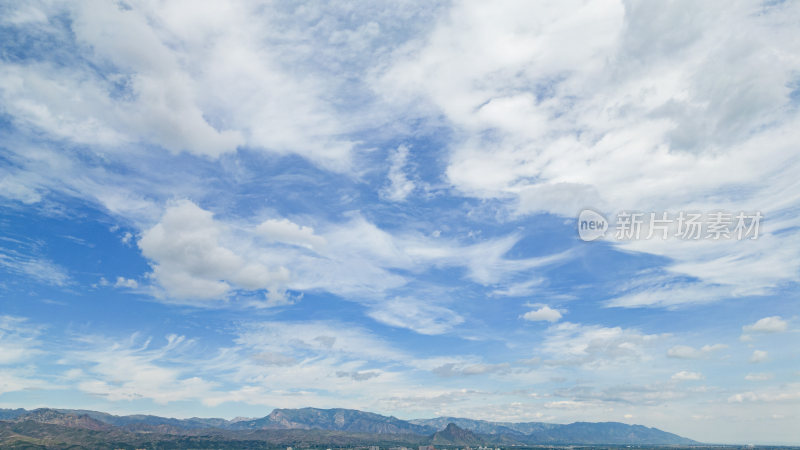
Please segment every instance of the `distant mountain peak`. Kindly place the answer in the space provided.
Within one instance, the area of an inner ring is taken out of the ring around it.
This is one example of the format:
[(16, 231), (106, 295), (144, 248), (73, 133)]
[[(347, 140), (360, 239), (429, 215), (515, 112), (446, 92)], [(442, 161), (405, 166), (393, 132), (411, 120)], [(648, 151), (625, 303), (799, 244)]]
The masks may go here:
[(415, 424), (390, 416), (385, 416), (374, 413), (342, 408), (324, 409), (307, 407), (298, 409), (275, 409), (268, 416), (259, 419), (239, 421), (230, 425), (232, 429), (247, 429), (251, 430), (268, 429), (291, 429), (344, 431), (348, 432), (382, 434), (409, 434), (428, 435), (436, 430), (428, 426)]
[(435, 445), (455, 445), (460, 446), (483, 445), (485, 441), (470, 431), (459, 427), (451, 422), (444, 428), (446, 429), (437, 432), (433, 435), (432, 442)]

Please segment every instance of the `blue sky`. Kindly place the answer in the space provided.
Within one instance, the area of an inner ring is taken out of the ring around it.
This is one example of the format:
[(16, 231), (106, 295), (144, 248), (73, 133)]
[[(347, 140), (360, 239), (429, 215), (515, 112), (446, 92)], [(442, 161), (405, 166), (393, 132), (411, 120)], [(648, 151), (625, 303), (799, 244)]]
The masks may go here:
[[(0, 9), (0, 407), (58, 407), (173, 416), (263, 416), (276, 407), (348, 407), (409, 418), (445, 415), (507, 421), (616, 421), (645, 424), (706, 441), (799, 443), (800, 377), (798, 277), (800, 268), (799, 171), (800, 7), (792, 2), (677, 2), (659, 4), (602, 0), (580, 2), (314, 3), (284, 2), (6, 2)], [(579, 240), (576, 217), (586, 207), (613, 219), (618, 212), (759, 211), (763, 216), (758, 240)]]

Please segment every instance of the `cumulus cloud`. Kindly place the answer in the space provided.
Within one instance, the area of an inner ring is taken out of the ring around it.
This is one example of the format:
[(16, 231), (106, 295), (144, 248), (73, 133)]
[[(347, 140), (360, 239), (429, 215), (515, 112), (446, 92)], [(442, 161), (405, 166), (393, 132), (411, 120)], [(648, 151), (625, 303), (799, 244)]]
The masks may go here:
[(768, 360), (769, 356), (767, 351), (758, 350), (754, 350), (749, 360), (750, 363), (760, 363)]
[(561, 319), (562, 315), (558, 310), (553, 309), (546, 305), (544, 305), (538, 309), (527, 312), (521, 316), (522, 318), (529, 321), (542, 321), (555, 322)]
[(138, 282), (133, 279), (129, 279), (119, 276), (114, 283), (114, 287), (121, 288), (119, 287), (134, 289), (138, 287)]
[(246, 261), (239, 254), (220, 242), (225, 226), (213, 220), (213, 215), (189, 201), (181, 201), (168, 209), (161, 222), (143, 233), (138, 243), (143, 255), (153, 261), (153, 276), (170, 294), (180, 298), (213, 299), (224, 297), (232, 288), (265, 289), (279, 282), (284, 282), (288, 276), (287, 271), (279, 266), (272, 269), (257, 261)]
[(752, 324), (743, 326), (742, 328), (743, 332), (750, 333), (776, 333), (786, 331), (789, 324), (779, 316), (771, 316), (760, 319)]
[(682, 371), (672, 374), (671, 379), (675, 381), (694, 381), (703, 380), (704, 376), (701, 373), (688, 371)]

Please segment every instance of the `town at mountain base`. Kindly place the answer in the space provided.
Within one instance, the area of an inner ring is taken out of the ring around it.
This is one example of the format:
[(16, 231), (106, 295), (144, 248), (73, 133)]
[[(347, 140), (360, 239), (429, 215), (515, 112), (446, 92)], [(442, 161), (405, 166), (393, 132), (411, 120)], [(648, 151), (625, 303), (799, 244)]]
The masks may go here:
[(56, 448), (73, 445), (99, 447), (109, 446), (119, 448), (159, 445), (174, 447), (259, 448), (329, 446), (334, 447), (355, 446), (410, 447), (423, 446), (455, 447), (557, 445), (699, 445), (696, 441), (653, 428), (613, 422), (597, 423), (578, 422), (570, 424), (492, 422), (472, 419), (444, 417), (409, 421), (359, 410), (306, 408), (298, 409), (277, 409), (263, 418), (230, 420), (214, 418), (175, 419), (149, 415), (118, 416), (96, 411), (40, 408), (35, 410), (15, 409), (0, 409), (0, 447), (21, 446), (25, 447)]

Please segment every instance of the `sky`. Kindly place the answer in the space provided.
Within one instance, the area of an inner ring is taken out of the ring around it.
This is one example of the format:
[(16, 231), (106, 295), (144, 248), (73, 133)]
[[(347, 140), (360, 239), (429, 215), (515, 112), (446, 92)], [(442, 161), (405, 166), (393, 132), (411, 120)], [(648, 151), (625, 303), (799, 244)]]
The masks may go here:
[[(0, 408), (61, 407), (179, 417), (264, 417), (274, 408), (355, 408), (407, 419), (450, 416), (502, 421), (617, 421), (652, 426), (710, 443), (800, 443), (800, 125), (800, 3), (775, 1), (338, 2), (59, 1), (0, 2)], [(672, 218), (694, 210), (708, 220), (714, 213), (759, 215), (758, 233), (725, 239), (676, 237), (675, 221), (666, 237), (617, 238), (626, 211)], [(609, 229), (599, 240), (581, 239), (578, 213), (589, 208)]]

